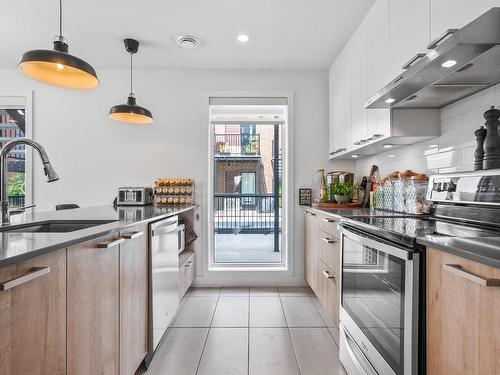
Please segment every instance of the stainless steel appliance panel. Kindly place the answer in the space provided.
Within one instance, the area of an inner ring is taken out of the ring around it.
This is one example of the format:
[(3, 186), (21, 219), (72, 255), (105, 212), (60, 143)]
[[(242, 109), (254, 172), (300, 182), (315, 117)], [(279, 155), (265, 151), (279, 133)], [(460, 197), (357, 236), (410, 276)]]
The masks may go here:
[[(342, 267), (341, 290), (341, 322), (361, 351), (363, 358), (356, 357), (353, 361), (362, 362), (365, 358), (379, 374), (390, 375), (416, 375), (418, 371), (418, 341), (419, 337), (418, 314), (418, 300), (419, 294), (418, 279), (420, 254), (401, 247), (391, 245), (350, 228), (342, 227)], [(346, 352), (356, 352), (343, 347), (344, 357)]]
[(151, 271), (151, 281), (150, 318), (152, 322), (152, 328), (150, 334), (150, 341), (151, 351), (155, 350), (176, 313), (179, 306), (179, 273), (178, 254), (184, 250), (184, 224), (179, 225), (178, 218), (179, 217), (175, 216), (150, 224)]

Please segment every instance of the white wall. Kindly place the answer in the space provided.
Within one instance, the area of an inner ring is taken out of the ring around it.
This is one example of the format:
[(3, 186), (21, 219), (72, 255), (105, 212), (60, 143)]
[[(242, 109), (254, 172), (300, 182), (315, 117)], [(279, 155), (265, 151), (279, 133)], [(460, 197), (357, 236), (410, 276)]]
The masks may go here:
[(411, 169), (417, 172), (440, 173), (473, 170), (475, 143), (474, 131), (486, 122), (482, 114), (493, 105), (500, 106), (500, 84), (445, 107), (441, 111), (441, 136), (431, 140), (389, 151), (367, 158), (356, 161), (356, 172), (357, 178), (368, 174), (372, 164), (378, 165), (382, 176), (395, 171)]
[[(109, 120), (107, 116), (110, 106), (124, 102), (128, 93), (128, 72), (123, 70), (99, 71), (100, 87), (90, 91), (76, 91), (57, 88), (33, 82), (14, 70), (0, 70), (0, 90), (33, 90), (33, 138), (44, 145), (61, 180), (52, 184), (45, 183), (39, 163), (35, 159), (34, 174), (34, 202), (39, 210), (50, 210), (58, 203), (76, 203), (82, 206), (107, 205), (115, 198), (117, 187), (125, 185), (150, 185), (159, 176), (193, 177), (196, 181), (197, 201), (201, 205), (202, 227), (205, 227), (208, 156), (207, 123), (209, 118), (203, 100), (203, 91), (211, 90), (292, 90), (294, 95), (293, 111), (295, 131), (294, 169), (295, 191), (300, 187), (309, 187), (317, 181), (317, 168), (335, 169), (328, 159), (328, 71), (165, 70), (136, 70), (134, 90), (139, 104), (147, 107), (154, 113), (155, 121), (151, 126), (126, 125)], [(303, 216), (295, 195), (292, 232), (294, 239), (294, 276), (281, 282), (303, 282)], [(207, 239), (202, 237), (203, 249), (205, 252)]]

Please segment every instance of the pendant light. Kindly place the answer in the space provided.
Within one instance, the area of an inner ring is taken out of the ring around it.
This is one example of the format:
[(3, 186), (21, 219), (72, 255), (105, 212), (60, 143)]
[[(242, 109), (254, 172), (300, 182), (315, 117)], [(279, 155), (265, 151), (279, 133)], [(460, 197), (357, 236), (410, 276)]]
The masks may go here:
[(147, 109), (137, 105), (135, 96), (132, 89), (133, 77), (133, 68), (132, 64), (133, 60), (133, 54), (138, 53), (139, 41), (132, 39), (125, 39), (124, 42), (126, 51), (130, 53), (130, 92), (126, 104), (116, 105), (111, 108), (109, 114), (110, 118), (117, 121), (138, 124), (147, 124), (153, 122), (153, 117), (151, 112)]
[(18, 65), (19, 68), (23, 74), (33, 79), (49, 84), (61, 87), (77, 89), (87, 89), (96, 87), (99, 83), (96, 73), (92, 66), (83, 60), (75, 56), (68, 53), (68, 45), (65, 41), (62, 34), (62, 0), (59, 0), (59, 34), (53, 44), (53, 50), (31, 50), (24, 53)]

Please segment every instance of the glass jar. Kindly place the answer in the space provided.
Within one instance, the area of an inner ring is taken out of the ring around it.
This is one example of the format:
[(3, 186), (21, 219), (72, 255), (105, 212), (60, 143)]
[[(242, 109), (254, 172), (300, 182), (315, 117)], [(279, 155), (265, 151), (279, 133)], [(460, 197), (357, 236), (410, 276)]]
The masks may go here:
[(394, 196), (393, 183), (388, 179), (386, 181), (383, 186), (383, 208), (386, 210), (393, 210), (393, 200)]

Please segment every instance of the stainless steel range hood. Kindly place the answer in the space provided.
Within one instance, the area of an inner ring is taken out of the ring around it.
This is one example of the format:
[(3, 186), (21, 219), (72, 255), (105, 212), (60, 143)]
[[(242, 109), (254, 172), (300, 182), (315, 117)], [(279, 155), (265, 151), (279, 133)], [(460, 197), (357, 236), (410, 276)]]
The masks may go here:
[(428, 46), (429, 51), (425, 54), (418, 54), (402, 68), (406, 70), (378, 92), (364, 104), (366, 108), (440, 108), (500, 82), (500, 6), (492, 9), (459, 30), (451, 29)]

